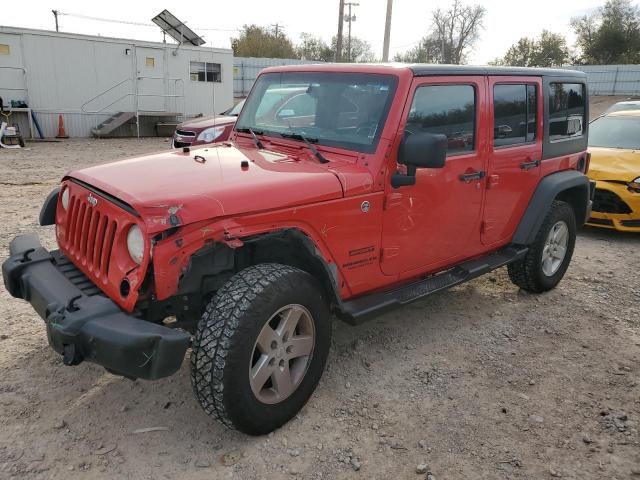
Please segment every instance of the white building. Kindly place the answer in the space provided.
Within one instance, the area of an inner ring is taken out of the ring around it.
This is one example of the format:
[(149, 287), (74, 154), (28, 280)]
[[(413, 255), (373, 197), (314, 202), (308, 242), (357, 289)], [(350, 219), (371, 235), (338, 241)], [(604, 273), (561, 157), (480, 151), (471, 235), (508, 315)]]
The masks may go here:
[(140, 135), (154, 135), (159, 122), (174, 121), (200, 114), (220, 113), (233, 105), (233, 54), (231, 50), (73, 34), (0, 26), (0, 95), (7, 106), (13, 101), (23, 101), (29, 109), (16, 108), (12, 121), (19, 123), (22, 131), (29, 136), (31, 109), (46, 138), (56, 136), (58, 129), (58, 116), (62, 113), (67, 134), (73, 137), (85, 137), (94, 135), (137, 135), (136, 117), (140, 119)]

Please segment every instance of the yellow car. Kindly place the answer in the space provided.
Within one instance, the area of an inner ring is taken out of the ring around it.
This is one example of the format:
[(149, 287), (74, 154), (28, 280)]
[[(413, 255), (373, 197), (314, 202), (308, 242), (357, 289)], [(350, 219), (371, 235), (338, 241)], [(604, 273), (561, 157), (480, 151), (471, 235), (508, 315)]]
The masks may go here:
[(640, 232), (640, 110), (628, 110), (605, 114), (591, 122), (589, 129), (589, 150), (591, 158), (588, 176), (597, 182), (592, 214), (587, 223), (591, 225), (619, 230)]

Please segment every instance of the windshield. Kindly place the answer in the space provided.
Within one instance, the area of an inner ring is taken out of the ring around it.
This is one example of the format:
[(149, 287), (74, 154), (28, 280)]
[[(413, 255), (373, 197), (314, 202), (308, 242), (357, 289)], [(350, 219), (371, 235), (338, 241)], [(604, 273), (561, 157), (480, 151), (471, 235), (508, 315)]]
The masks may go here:
[(236, 124), (237, 129), (250, 128), (254, 131), (269, 135), (283, 136), (300, 135), (315, 143), (365, 152), (374, 152), (395, 92), (397, 77), (389, 75), (341, 73), (287, 72), (265, 74), (259, 77)]
[(600, 147), (626, 149), (640, 149), (640, 117), (611, 117), (607, 116), (598, 118), (590, 124), (588, 145), (594, 147)]
[(238, 116), (244, 104), (244, 100), (242, 100), (233, 107), (225, 112), (226, 115), (233, 116)]

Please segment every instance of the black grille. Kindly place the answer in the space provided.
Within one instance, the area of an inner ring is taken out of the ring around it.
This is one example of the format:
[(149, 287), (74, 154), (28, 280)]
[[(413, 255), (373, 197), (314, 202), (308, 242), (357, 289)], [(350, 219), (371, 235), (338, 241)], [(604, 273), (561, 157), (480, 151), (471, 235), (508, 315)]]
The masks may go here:
[(640, 219), (636, 220), (623, 220), (620, 222), (623, 226), (628, 227), (640, 227)]
[(632, 212), (631, 208), (616, 194), (608, 190), (600, 189), (596, 188), (593, 207), (593, 211), (605, 213), (622, 214), (627, 214)]
[(101, 290), (81, 271), (59, 250), (56, 250), (51, 252), (58, 270), (62, 273), (79, 289), (87, 296), (92, 296), (102, 294)]
[(195, 137), (196, 135), (194, 132), (190, 131), (186, 131), (177, 129), (176, 132), (177, 135), (188, 137)]
[(609, 219), (591, 218), (588, 221), (588, 223), (598, 225), (613, 226), (613, 221)]

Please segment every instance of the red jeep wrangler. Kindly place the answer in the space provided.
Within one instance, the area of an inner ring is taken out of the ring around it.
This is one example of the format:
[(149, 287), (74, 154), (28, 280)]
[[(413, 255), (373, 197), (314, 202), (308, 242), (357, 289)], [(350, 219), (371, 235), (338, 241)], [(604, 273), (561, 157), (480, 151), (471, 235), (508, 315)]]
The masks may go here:
[[(39, 221), (43, 225), (55, 224), (59, 250), (48, 252), (34, 236), (17, 236), (10, 244), (10, 256), (3, 264), (4, 283), (11, 295), (29, 301), (46, 324), (49, 343), (69, 366), (85, 360), (102, 365), (109, 371), (129, 378), (158, 379), (177, 372), (189, 347), (193, 389), (204, 410), (228, 426), (250, 434), (264, 434), (286, 423), (305, 404), (321, 377), (330, 345), (332, 313), (352, 323), (468, 280), (505, 265), (513, 282), (526, 291), (541, 292), (554, 288), (565, 274), (573, 253), (576, 230), (588, 218), (593, 190), (587, 178), (587, 93), (584, 73), (562, 70), (439, 66), (309, 65), (266, 69), (259, 77), (238, 118), (231, 140), (199, 149), (165, 152), (70, 172), (44, 202)], [(285, 88), (302, 92), (284, 108), (267, 116), (269, 91)]]

